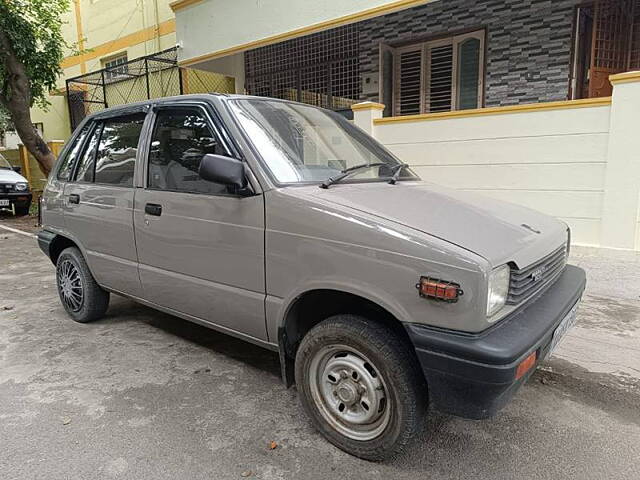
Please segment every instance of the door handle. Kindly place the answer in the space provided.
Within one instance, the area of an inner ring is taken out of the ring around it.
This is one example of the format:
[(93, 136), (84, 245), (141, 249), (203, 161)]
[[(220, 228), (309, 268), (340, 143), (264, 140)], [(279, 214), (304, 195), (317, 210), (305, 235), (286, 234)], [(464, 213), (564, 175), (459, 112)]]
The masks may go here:
[(79, 194), (70, 194), (68, 200), (70, 204), (79, 204), (80, 202), (80, 198)]
[(145, 213), (150, 215), (159, 216), (161, 215), (162, 211), (162, 206), (158, 204), (148, 203), (145, 206)]

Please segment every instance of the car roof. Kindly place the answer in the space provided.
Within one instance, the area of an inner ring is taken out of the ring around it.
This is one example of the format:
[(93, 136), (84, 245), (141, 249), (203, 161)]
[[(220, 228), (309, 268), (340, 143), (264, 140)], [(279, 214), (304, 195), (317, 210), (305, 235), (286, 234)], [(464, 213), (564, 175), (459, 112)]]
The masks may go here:
[(218, 98), (222, 100), (227, 100), (245, 98), (245, 99), (278, 100), (273, 98), (238, 94), (216, 93), (194, 94), (187, 94), (176, 96), (164, 97), (119, 105), (107, 108), (86, 116), (87, 119), (93, 119), (112, 115), (130, 111), (135, 111), (153, 105), (167, 103), (197, 101), (211, 101), (212, 98)]
[(285, 99), (239, 94), (213, 93), (195, 94), (188, 94), (176, 96), (165, 97), (124, 104), (107, 108), (89, 115), (85, 118), (83, 123), (96, 119), (105, 118), (122, 114), (138, 112), (152, 105), (159, 105), (166, 103), (203, 101), (208, 102), (215, 98), (225, 101), (236, 99), (245, 99), (271, 101), (277, 101), (289, 103), (300, 104), (300, 102)]

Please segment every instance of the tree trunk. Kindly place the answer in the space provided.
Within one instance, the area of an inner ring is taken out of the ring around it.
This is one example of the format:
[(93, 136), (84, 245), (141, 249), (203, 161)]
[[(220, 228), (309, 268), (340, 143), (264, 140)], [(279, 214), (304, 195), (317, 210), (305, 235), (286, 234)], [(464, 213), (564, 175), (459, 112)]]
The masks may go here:
[(28, 79), (24, 65), (18, 59), (15, 54), (8, 38), (4, 32), (0, 29), (0, 60), (4, 65), (7, 77), (4, 85), (0, 85), (0, 103), (9, 113), (17, 133), (26, 148), (38, 162), (43, 173), (48, 176), (54, 164), (56, 159), (46, 143), (41, 137), (31, 121), (30, 111), (31, 103), (31, 93)]
[(10, 112), (13, 125), (20, 139), (26, 148), (33, 156), (37, 160), (41, 170), (47, 177), (54, 166), (56, 160), (55, 156), (49, 148), (47, 144), (41, 137), (39, 133), (33, 125), (30, 115), (29, 104), (26, 103), (27, 107), (25, 108), (20, 105), (16, 107), (13, 103), (24, 103), (22, 102), (10, 102), (4, 107)]

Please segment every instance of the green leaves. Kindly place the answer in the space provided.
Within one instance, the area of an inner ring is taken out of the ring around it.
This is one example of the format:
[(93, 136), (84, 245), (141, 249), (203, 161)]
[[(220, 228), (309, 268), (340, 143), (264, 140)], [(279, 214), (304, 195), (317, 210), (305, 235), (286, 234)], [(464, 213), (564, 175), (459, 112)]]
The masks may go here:
[(64, 56), (65, 49), (69, 47), (63, 37), (61, 29), (62, 21), (60, 17), (69, 10), (69, 0), (0, 0), (0, 29), (8, 37), (12, 52), (0, 49), (0, 96), (10, 97), (12, 86), (6, 68), (5, 56), (13, 54), (18, 62), (23, 64), (29, 81), (30, 93), (30, 105), (46, 106), (48, 103), (46, 99), (48, 91), (55, 88), (57, 78), (61, 72), (60, 64)]
[(10, 116), (0, 105), (0, 134), (5, 131), (11, 127), (12, 127)]

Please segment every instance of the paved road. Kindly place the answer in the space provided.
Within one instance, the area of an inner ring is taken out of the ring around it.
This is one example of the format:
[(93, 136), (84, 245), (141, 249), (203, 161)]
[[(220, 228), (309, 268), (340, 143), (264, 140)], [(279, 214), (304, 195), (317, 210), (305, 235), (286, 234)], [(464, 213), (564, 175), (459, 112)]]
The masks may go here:
[[(54, 270), (30, 238), (0, 231), (0, 470), (3, 479), (236, 479), (250, 471), (253, 478), (270, 479), (515, 479), (640, 479), (640, 411), (637, 397), (596, 383), (586, 383), (567, 377), (538, 373), (503, 412), (489, 421), (467, 421), (432, 412), (422, 433), (403, 458), (388, 464), (374, 464), (355, 459), (334, 448), (313, 431), (298, 404), (295, 390), (285, 390), (279, 381), (277, 358), (274, 354), (119, 298), (113, 298), (106, 320), (84, 326), (68, 320), (58, 301), (54, 284)], [(268, 446), (272, 440), (279, 446), (272, 451)]]

